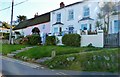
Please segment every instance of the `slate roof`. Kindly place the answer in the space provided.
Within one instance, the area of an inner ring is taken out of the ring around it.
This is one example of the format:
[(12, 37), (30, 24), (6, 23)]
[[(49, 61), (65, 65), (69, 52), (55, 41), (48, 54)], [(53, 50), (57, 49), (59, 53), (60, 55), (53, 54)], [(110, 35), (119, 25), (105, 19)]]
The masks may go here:
[(45, 23), (46, 22), (50, 22), (50, 12), (43, 14), (34, 18), (23, 21), (18, 24), (13, 30), (15, 30), (22, 29), (27, 27), (32, 26), (39, 24)]

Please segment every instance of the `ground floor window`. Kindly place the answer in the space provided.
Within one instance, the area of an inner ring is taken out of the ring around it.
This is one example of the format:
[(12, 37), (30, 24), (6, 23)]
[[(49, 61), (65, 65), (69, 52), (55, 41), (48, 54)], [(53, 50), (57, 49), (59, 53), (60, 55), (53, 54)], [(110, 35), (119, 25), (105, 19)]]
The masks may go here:
[(72, 34), (74, 31), (74, 27), (69, 27), (69, 34)]
[(81, 30), (87, 30), (87, 24), (81, 24)]
[(115, 20), (114, 23), (114, 33), (118, 33), (118, 32), (120, 29), (120, 20)]
[(55, 27), (54, 29), (54, 33), (57, 33), (58, 31), (58, 27)]

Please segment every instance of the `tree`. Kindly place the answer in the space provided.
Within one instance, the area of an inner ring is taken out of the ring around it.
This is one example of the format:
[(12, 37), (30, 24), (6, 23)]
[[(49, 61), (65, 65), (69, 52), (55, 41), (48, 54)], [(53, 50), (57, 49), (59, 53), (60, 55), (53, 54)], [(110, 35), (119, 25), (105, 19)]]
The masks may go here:
[(102, 23), (100, 21), (96, 21), (96, 26), (100, 31), (102, 28)]
[(18, 23), (19, 22), (23, 21), (27, 19), (27, 17), (23, 15), (21, 15), (17, 16)]
[[(3, 22), (2, 24), (2, 28), (5, 28), (10, 29), (10, 25), (6, 22)], [(13, 29), (15, 26), (12, 26)]]
[(32, 34), (40, 34), (40, 31), (38, 27), (34, 27), (32, 30)]
[[(105, 25), (107, 25), (107, 30), (106, 32), (108, 33), (109, 29), (110, 16), (111, 15), (114, 10), (115, 12), (114, 6), (115, 8), (115, 4), (112, 2), (105, 2), (103, 7), (101, 9), (103, 18), (104, 18), (104, 27), (106, 27)], [(105, 21), (106, 17), (107, 19), (107, 21)]]

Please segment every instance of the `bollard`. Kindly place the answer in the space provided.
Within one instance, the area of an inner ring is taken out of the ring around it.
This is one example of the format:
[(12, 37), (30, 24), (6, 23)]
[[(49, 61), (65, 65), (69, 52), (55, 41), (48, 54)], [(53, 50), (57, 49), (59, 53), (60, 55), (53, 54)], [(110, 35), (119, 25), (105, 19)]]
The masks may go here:
[(53, 59), (56, 55), (56, 51), (54, 49), (51, 54), (51, 56)]

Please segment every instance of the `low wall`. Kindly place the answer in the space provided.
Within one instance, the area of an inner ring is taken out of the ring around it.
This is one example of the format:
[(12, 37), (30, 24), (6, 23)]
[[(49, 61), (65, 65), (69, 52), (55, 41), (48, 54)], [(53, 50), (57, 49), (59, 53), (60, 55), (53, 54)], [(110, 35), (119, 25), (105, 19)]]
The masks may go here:
[(9, 44), (9, 40), (3, 39), (0, 40), (2, 44)]
[(88, 46), (91, 42), (92, 46), (99, 47), (104, 47), (104, 38), (103, 31), (98, 31), (98, 34), (96, 35), (81, 35), (81, 47), (86, 46)]

